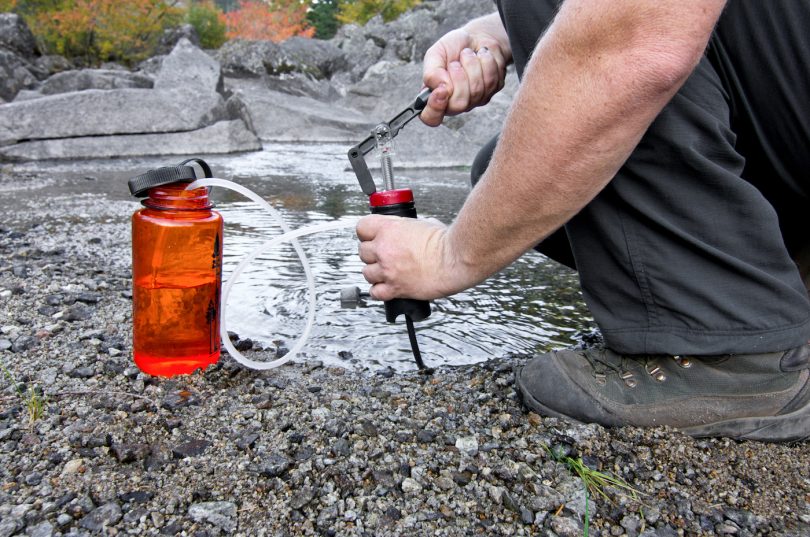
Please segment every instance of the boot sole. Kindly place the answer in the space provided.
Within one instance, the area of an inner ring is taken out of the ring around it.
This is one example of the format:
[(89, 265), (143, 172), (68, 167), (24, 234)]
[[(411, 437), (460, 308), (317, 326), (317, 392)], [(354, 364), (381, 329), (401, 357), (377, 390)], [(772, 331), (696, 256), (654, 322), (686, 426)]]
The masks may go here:
[[(767, 442), (798, 442), (810, 440), (810, 404), (789, 414), (767, 417), (739, 418), (695, 426), (678, 428), (678, 430), (693, 437), (725, 437), (737, 440), (749, 440)], [(544, 416), (558, 418), (574, 424), (584, 425), (585, 423), (549, 408), (538, 401), (527, 391), (523, 387), (517, 378), (516, 383), (521, 401), (530, 409)]]

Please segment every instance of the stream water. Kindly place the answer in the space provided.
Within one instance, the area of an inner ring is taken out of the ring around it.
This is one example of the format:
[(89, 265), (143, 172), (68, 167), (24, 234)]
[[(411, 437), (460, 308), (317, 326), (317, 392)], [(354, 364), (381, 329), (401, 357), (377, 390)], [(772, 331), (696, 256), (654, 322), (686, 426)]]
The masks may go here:
[[(594, 328), (583, 302), (575, 273), (533, 251), (478, 287), (434, 302), (432, 316), (417, 324), (417, 335), (425, 362), (429, 365), (474, 363), (512, 353), (531, 353), (576, 343), (578, 335)], [(414, 368), (403, 318), (392, 326), (385, 322), (382, 304), (374, 301), (356, 309), (340, 309), (340, 289), (355, 285), (366, 291), (353, 230), (342, 230), (300, 239), (310, 259), (318, 291), (316, 323), (305, 351), (307, 357), (319, 359), (325, 363), (374, 369), (392, 367), (395, 371)], [(218, 177), (233, 180), (258, 193), (282, 211), (291, 229), (337, 219), (353, 219), (368, 213), (367, 198), (362, 194), (346, 159), (346, 144), (265, 144), (263, 152), (205, 157)], [(229, 329), (266, 347), (290, 347), (303, 328), (306, 313), (304, 273), (291, 246), (284, 246), (261, 257), (248, 268), (233, 288), (226, 318)], [(98, 177), (91, 187), (111, 203), (131, 203), (124, 180), (154, 167), (174, 164), (180, 159), (172, 157), (16, 165), (14, 169), (44, 171), (54, 180), (47, 190), (52, 195), (68, 196), (88, 191), (88, 183), (82, 176)], [(218, 189), (212, 195), (226, 222), (224, 278), (244, 255), (258, 248), (267, 239), (281, 232), (268, 213), (235, 193)], [(395, 162), (396, 186), (413, 188), (420, 217), (433, 217), (448, 223), (452, 219), (470, 189), (467, 170), (429, 169), (398, 169)]]

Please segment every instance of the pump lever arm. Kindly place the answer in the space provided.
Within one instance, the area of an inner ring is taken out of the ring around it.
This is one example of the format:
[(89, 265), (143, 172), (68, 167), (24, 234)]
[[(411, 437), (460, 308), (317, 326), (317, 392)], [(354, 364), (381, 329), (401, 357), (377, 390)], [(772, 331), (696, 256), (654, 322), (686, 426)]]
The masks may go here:
[[(376, 186), (366, 163), (364, 157), (376, 147), (375, 136), (372, 134), (349, 150), (348, 157), (362, 190), (368, 197), (376, 191)], [(428, 98), (432, 90), (426, 87), (418, 95), (413, 103), (395, 116), (388, 123), (393, 139), (405, 125), (420, 114), (427, 104)]]

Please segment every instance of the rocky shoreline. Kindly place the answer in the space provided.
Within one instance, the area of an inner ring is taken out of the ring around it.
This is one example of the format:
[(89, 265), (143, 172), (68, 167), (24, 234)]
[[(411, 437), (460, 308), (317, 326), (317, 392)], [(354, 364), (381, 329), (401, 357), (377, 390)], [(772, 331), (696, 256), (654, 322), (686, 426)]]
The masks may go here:
[[(324, 366), (317, 358), (262, 374), (241, 369), (228, 356), (205, 372), (167, 380), (144, 375), (131, 363), (130, 322), (129, 216), (136, 205), (131, 202), (104, 202), (99, 194), (49, 199), (34, 194), (50, 181), (43, 175), (22, 176), (7, 168), (0, 172), (0, 359), (7, 370), (0, 379), (0, 535), (194, 535), (560, 535), (583, 535), (587, 513), (590, 535), (808, 535), (810, 525), (810, 444), (776, 445), (720, 439), (692, 439), (669, 429), (615, 429), (571, 424), (525, 412), (516, 397), (513, 371), (526, 357), (495, 360), (475, 366), (438, 369), (433, 375), (374, 373)], [(582, 481), (552, 454), (582, 459), (586, 465), (624, 480), (636, 493), (606, 486), (607, 498), (586, 494)]]

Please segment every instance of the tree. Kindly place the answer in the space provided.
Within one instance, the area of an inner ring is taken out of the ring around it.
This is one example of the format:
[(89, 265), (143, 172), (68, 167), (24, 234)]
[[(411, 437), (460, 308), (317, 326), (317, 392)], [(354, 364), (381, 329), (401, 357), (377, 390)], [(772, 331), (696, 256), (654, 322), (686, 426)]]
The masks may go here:
[(234, 39), (269, 40), (279, 42), (293, 36), (311, 37), (314, 32), (314, 28), (309, 27), (306, 18), (308, 4), (301, 0), (240, 0), (239, 9), (224, 14), (225, 21), (227, 26), (227, 38)]
[(345, 23), (351, 23), (363, 25), (376, 15), (381, 14), (384, 21), (389, 22), (395, 19), (404, 12), (421, 3), (421, 0), (339, 0), (339, 12), (337, 16), (338, 20)]
[(335, 35), (340, 24), (337, 18), (339, 6), (338, 0), (313, 0), (307, 15), (307, 20), (311, 26), (315, 29), (314, 37), (320, 39), (329, 39)]
[(21, 13), (44, 50), (81, 60), (88, 64), (96, 64), (106, 61), (118, 61), (131, 64), (146, 58), (154, 49), (165, 28), (175, 25), (181, 20), (181, 10), (163, 0), (17, 0), (16, 10)]
[(227, 29), (223, 12), (216, 6), (212, 0), (194, 1), (189, 7), (186, 17), (188, 23), (194, 27), (200, 39), (201, 46), (205, 48), (215, 49), (220, 47), (226, 40), (226, 33)]

